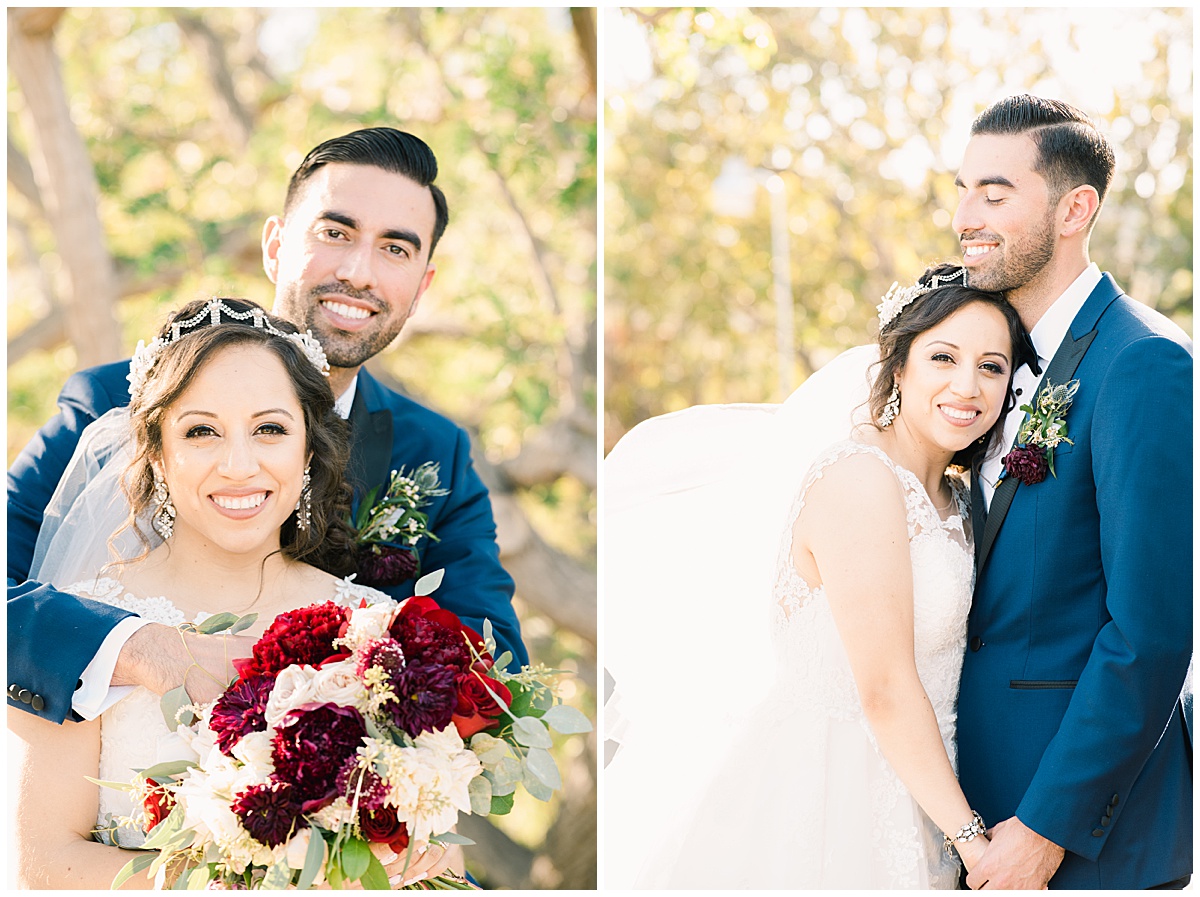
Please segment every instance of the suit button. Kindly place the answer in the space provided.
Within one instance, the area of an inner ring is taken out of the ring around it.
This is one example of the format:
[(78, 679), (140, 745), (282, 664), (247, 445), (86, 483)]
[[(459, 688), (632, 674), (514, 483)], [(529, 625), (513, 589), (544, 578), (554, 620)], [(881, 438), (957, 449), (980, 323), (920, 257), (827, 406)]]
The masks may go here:
[(20, 687), (14, 683), (9, 686), (7, 690), (8, 696), (14, 700), (19, 700)]
[(45, 702), (42, 696), (38, 695), (34, 695), (31, 704), (32, 708), (36, 711), (40, 712), (45, 709)]
[(1102, 827), (1106, 827), (1111, 821), (1111, 818), (1106, 816), (1101, 819), (1100, 822)]
[(1105, 833), (1103, 829), (1097, 828), (1092, 831), (1092, 835), (1095, 837), (1102, 837)]
[(1118, 804), (1119, 800), (1119, 794), (1114, 794), (1110, 802), (1110, 806), (1114, 807)]
[(970, 641), (970, 648), (972, 652), (978, 652), (983, 645), (982, 639), (978, 636), (974, 636)]
[(21, 689), (18, 695), (18, 700), (29, 705), (31, 703), (33, 696), (32, 692), (26, 689)]
[(1107, 818), (1111, 818), (1113, 814), (1113, 808), (1111, 805), (1106, 808), (1105, 817)]

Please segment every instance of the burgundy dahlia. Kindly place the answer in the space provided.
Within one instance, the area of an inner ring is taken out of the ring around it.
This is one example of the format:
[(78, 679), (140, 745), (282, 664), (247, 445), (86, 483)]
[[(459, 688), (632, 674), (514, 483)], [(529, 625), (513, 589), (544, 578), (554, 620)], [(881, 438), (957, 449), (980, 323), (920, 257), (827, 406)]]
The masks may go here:
[(356, 671), (358, 676), (362, 678), (370, 667), (379, 667), (391, 677), (398, 676), (405, 666), (405, 656), (399, 643), (393, 639), (386, 637), (369, 641), (363, 647), (360, 654), (360, 658)]
[(361, 547), (357, 554), (358, 574), (357, 582), (374, 587), (388, 587), (398, 585), (414, 577), (419, 567), (417, 556), (413, 551), (393, 546), (376, 544)]
[(384, 709), (391, 713), (395, 725), (409, 735), (415, 737), (425, 731), (440, 730), (449, 724), (457, 706), (456, 670), (450, 667), (424, 663), (410, 663), (396, 680), (397, 701), (386, 704)]
[(336, 652), (333, 643), (348, 620), (348, 610), (332, 602), (328, 602), (280, 614), (254, 646), (252, 658), (234, 661), (234, 665), (243, 679), (255, 674), (276, 675), (287, 666), (294, 664), (317, 665)]
[(401, 643), (405, 656), (410, 663), (418, 661), (442, 665), (452, 665), (463, 671), (468, 670), (472, 660), (467, 644), (462, 623), (453, 612), (441, 608), (429, 597), (414, 597), (407, 600), (391, 625), (390, 634)]
[(274, 677), (267, 675), (254, 675), (246, 679), (238, 679), (215, 703), (211, 712), (210, 727), (216, 733), (218, 746), (224, 754), (231, 755), (232, 749), (247, 733), (266, 730), (265, 710), (274, 682)]
[(348, 758), (356, 754), (366, 733), (363, 718), (356, 709), (327, 703), (319, 705), (307, 705), (286, 715), (277, 728), (273, 743), (274, 779), (292, 784), (305, 812), (321, 807), (337, 794), (337, 778)]
[(1048, 470), (1048, 465), (1045, 450), (1035, 446), (1018, 446), (1010, 451), (1002, 460), (1004, 467), (1008, 474), (1016, 477), (1026, 485), (1035, 485), (1045, 480)]
[(301, 805), (296, 796), (294, 787), (287, 782), (275, 780), (264, 784), (254, 785), (238, 794), (231, 807), (249, 834), (262, 844), (272, 848), (285, 842), (296, 829), (306, 827), (308, 823), (301, 814)]
[(357, 801), (360, 810), (371, 810), (381, 807), (389, 791), (382, 778), (370, 766), (363, 768), (357, 755), (347, 759), (338, 775), (336, 785), (338, 794), (345, 797), (352, 805)]

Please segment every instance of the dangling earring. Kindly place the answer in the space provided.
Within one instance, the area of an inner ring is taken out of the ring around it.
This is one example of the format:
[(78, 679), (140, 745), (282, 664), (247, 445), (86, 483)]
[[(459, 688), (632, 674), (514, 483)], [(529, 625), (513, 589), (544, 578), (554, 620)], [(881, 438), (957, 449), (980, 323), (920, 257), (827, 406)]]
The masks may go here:
[(177, 511), (171, 499), (167, 485), (155, 469), (154, 474), (154, 488), (153, 497), (158, 506), (152, 517), (152, 528), (166, 541), (173, 536), (173, 526)]
[(306, 530), (311, 524), (311, 517), (312, 503), (310, 466), (306, 466), (303, 477), (302, 490), (295, 507), (297, 513), (297, 526), (299, 530)]
[(898, 384), (894, 383), (892, 392), (878, 419), (878, 425), (881, 429), (885, 429), (892, 424), (900, 409), (900, 395)]

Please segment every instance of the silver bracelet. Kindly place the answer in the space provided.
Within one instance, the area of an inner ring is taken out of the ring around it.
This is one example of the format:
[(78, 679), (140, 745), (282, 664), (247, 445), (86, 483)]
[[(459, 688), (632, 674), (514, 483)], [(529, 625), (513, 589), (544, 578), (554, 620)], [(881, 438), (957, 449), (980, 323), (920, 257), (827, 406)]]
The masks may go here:
[(961, 827), (953, 837), (948, 834), (944, 834), (944, 848), (950, 859), (955, 857), (955, 843), (966, 843), (972, 841), (975, 837), (986, 835), (987, 828), (978, 812), (972, 811), (972, 820), (967, 824)]

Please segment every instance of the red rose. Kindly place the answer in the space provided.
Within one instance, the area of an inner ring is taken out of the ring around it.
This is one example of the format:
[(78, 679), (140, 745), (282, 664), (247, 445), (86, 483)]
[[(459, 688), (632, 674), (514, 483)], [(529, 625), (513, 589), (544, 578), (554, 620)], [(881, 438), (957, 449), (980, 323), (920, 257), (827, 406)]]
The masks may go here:
[(407, 849), (409, 841), (407, 826), (398, 819), (396, 808), (386, 805), (374, 810), (359, 810), (359, 821), (363, 837), (370, 842), (388, 844), (392, 851), (398, 854)]
[(145, 831), (148, 832), (168, 816), (175, 805), (174, 795), (154, 779), (147, 778), (146, 783), (151, 786), (143, 799), (143, 807), (146, 819), (145, 824)]
[[(476, 673), (464, 673), (458, 675), (456, 682), (458, 688), (456, 710), (451, 720), (464, 740), (479, 732), (499, 725), (498, 719), (511, 702), (511, 693), (503, 683), (492, 679), (487, 679), (486, 684)], [(489, 688), (503, 700), (505, 707), (500, 706), (488, 691)]]

